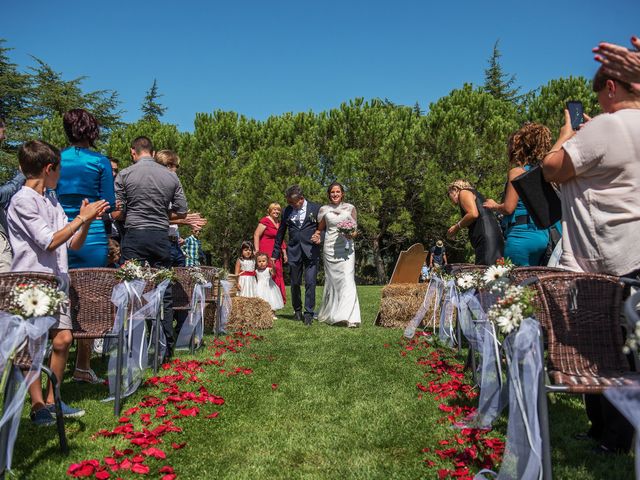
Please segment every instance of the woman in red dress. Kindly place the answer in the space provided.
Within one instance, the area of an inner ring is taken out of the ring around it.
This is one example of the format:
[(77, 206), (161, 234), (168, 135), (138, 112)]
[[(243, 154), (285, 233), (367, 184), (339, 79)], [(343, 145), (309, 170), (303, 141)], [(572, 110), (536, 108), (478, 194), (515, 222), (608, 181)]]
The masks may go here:
[[(278, 203), (271, 203), (268, 208), (268, 215), (260, 219), (259, 223), (254, 233), (254, 244), (256, 251), (264, 252), (270, 257), (273, 251), (276, 235), (280, 225), (281, 207)], [(282, 246), (282, 254), (279, 259), (275, 262), (274, 269), (275, 274), (274, 280), (281, 292), (284, 304), (286, 301), (286, 293), (283, 272), (283, 263), (287, 263), (286, 245), (283, 241)]]

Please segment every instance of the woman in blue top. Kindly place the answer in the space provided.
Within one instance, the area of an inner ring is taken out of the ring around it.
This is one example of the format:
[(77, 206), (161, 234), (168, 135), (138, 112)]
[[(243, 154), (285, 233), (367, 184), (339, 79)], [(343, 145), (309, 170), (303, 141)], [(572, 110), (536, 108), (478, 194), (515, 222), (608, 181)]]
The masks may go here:
[(551, 147), (551, 134), (548, 128), (543, 125), (535, 123), (527, 123), (522, 128), (511, 135), (508, 145), (509, 164), (513, 167), (509, 170), (503, 203), (498, 203), (491, 199), (485, 200), (483, 207), (499, 212), (504, 215), (503, 225), (506, 238), (504, 253), (504, 258), (510, 258), (515, 265), (522, 266), (536, 266), (541, 264), (549, 241), (549, 230), (536, 227), (527, 210), (511, 182), (515, 178), (529, 170), (533, 166), (540, 163)]
[[(85, 198), (92, 202), (101, 199), (106, 200), (112, 208), (115, 204), (114, 184), (111, 164), (108, 158), (92, 149), (99, 136), (98, 122), (93, 115), (82, 109), (74, 109), (67, 112), (63, 118), (64, 129), (71, 146), (61, 151), (61, 172), (56, 191), (61, 204), (68, 218), (72, 219), (77, 216), (82, 202)], [(108, 239), (104, 221), (96, 221), (91, 224), (85, 243), (81, 249), (69, 252), (68, 260), (69, 268), (107, 267)], [(89, 366), (92, 341), (82, 340), (78, 342), (78, 351), (76, 367), (73, 378), (78, 381), (87, 381), (95, 384), (100, 381)]]

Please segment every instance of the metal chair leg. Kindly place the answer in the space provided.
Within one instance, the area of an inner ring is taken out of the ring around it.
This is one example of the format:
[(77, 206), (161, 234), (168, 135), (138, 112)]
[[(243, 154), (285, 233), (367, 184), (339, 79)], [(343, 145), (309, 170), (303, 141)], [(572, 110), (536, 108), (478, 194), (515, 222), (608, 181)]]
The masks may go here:
[(158, 373), (159, 368), (160, 358), (159, 359), (160, 353), (160, 342), (159, 329), (163, 327), (161, 327), (160, 321), (156, 316), (155, 323), (154, 334), (152, 339), (154, 346), (153, 365), (153, 369), (154, 375)]
[(50, 369), (44, 366), (42, 368), (48, 377), (52, 386), (54, 394), (54, 401), (56, 420), (57, 428), (61, 451), (65, 456), (69, 453), (64, 424), (64, 418), (62, 412), (61, 403), (60, 384), (56, 377)]
[(114, 412), (115, 416), (119, 416), (121, 409), (121, 399), (122, 377), (123, 354), (124, 342), (124, 326), (119, 331), (117, 339), (116, 366), (115, 385), (115, 389)]

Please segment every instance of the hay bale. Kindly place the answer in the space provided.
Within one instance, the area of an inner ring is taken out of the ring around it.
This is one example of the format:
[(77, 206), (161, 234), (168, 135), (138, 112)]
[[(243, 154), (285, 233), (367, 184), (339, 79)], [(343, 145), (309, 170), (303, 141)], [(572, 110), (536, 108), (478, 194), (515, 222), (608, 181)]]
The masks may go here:
[(259, 329), (273, 328), (273, 314), (269, 303), (260, 298), (236, 296), (232, 298), (232, 306), (226, 329), (229, 332), (242, 330), (240, 331)]
[(205, 303), (204, 323), (204, 327), (206, 332), (213, 332), (215, 327), (216, 313), (216, 303)]
[(427, 290), (428, 283), (419, 283), (415, 284), (390, 284), (383, 287), (382, 292), (382, 298), (389, 298), (409, 296), (418, 298), (419, 300), (423, 300)]
[[(423, 289), (422, 295), (417, 295), (418, 289), (407, 289), (412, 294), (408, 295), (384, 296), (384, 288), (378, 318), (378, 325), (390, 328), (405, 328), (409, 322), (418, 312), (423, 303), (426, 290), (426, 284), (420, 284), (425, 285)], [(426, 313), (422, 324), (429, 326), (433, 326), (433, 308), (430, 308)], [(440, 310), (440, 305), (436, 305), (436, 328), (439, 324)], [(401, 290), (396, 289), (392, 289), (390, 293), (395, 294)]]

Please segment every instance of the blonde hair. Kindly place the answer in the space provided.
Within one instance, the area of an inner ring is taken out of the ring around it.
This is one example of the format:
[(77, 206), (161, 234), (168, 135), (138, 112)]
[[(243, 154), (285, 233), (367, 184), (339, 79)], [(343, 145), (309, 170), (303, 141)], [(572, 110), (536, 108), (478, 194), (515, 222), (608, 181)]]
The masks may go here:
[(459, 179), (452, 182), (448, 185), (447, 192), (451, 192), (453, 190), (464, 190), (473, 189), (472, 185), (467, 181), (462, 179)]
[(276, 202), (272, 202), (268, 207), (267, 209), (267, 213), (269, 214), (271, 213), (273, 209), (278, 208), (282, 211), (282, 208), (280, 204)]
[(166, 167), (177, 166), (180, 164), (180, 159), (178, 155), (171, 150), (161, 150), (155, 153), (155, 158), (156, 162)]

